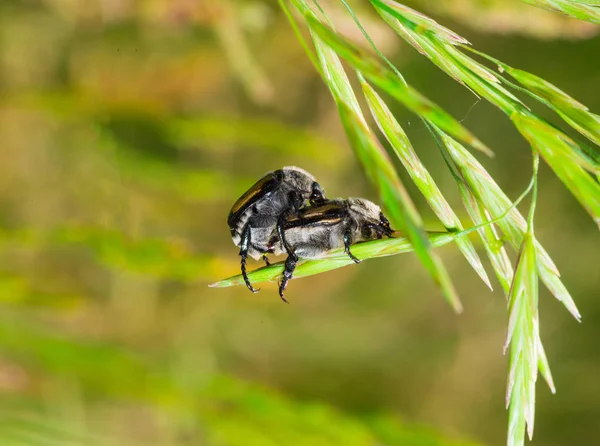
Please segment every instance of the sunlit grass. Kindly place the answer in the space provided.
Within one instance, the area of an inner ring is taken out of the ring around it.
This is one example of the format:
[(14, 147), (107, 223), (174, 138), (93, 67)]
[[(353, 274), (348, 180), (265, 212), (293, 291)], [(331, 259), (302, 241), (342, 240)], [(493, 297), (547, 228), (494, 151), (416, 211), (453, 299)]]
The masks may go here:
[[(371, 5), (397, 34), (451, 77), (502, 111), (530, 145), (535, 160), (533, 177), (534, 195), (527, 222), (482, 165), (469, 152), (463, 144), (491, 155), (491, 151), (456, 119), (416, 90), (375, 46), (347, 1), (343, 2), (376, 54), (365, 50), (339, 33), (323, 8), (314, 0), (315, 9), (305, 0), (290, 0), (310, 33), (313, 47), (303, 37), (298, 23), (284, 0), (279, 1), (310, 58), (332, 94), (351, 145), (392, 220), (408, 238), (375, 241), (356, 245), (354, 254), (364, 259), (414, 251), (454, 308), (459, 311), (461, 306), (445, 268), (431, 248), (455, 241), (479, 276), (490, 286), (487, 275), (470, 241), (456, 232), (426, 237), (421, 219), (382, 146), (364, 115), (340, 58), (347, 62), (360, 82), (362, 91), (376, 124), (443, 225), (449, 230), (461, 231), (462, 224), (421, 162), (403, 130), (375, 89), (382, 90), (421, 118), (434, 136), (458, 187), (469, 216), (479, 230), (488, 258), (508, 300), (509, 324), (506, 348), (511, 347), (507, 403), (509, 407), (509, 446), (523, 444), (526, 428), (530, 439), (533, 435), (536, 377), (539, 369), (553, 392), (554, 384), (539, 335), (538, 304), (538, 277), (579, 321), (580, 314), (550, 257), (533, 235), (533, 213), (537, 188), (537, 157), (542, 158), (596, 222), (600, 226), (600, 156), (595, 148), (572, 138), (565, 132), (536, 114), (516, 94), (523, 92), (554, 110), (565, 122), (594, 144), (600, 143), (600, 118), (585, 106), (540, 77), (509, 66), (490, 56), (472, 50), (498, 66), (498, 74), (468, 55), (469, 43), (462, 37), (428, 17), (392, 0), (370, 0)], [(354, 263), (339, 249), (318, 260), (301, 261), (294, 277), (304, 277)], [(596, 7), (574, 2), (535, 0), (541, 4), (580, 19), (595, 21)], [(276, 281), (282, 272), (282, 264), (276, 264), (250, 272), (251, 282)], [(237, 276), (217, 283), (212, 286), (229, 286), (243, 283)], [(514, 270), (504, 240), (518, 253)], [(497, 223), (500, 233), (490, 222)]]

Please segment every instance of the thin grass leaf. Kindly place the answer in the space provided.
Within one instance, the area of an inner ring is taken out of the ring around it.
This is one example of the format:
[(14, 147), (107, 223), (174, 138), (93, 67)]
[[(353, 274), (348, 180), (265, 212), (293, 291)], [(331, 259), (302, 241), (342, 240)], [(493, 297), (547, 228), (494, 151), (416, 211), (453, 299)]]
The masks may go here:
[(593, 23), (600, 24), (600, 8), (594, 6), (598, 5), (597, 0), (578, 1), (574, 0), (522, 0), (526, 3), (548, 10), (561, 13), (570, 17)]
[(407, 193), (400, 181), (389, 159), (370, 130), (342, 103), (339, 109), (343, 124), (349, 137), (350, 142), (366, 170), (372, 182), (378, 186), (380, 195), (389, 212), (391, 222), (399, 225), (405, 231), (414, 247), (417, 255), (431, 276), (441, 289), (445, 297), (456, 312), (462, 312), (462, 305), (453, 286), (447, 271), (437, 254), (431, 252), (429, 241), (422, 226), (422, 221)]
[(410, 110), (435, 124), (454, 137), (489, 155), (493, 155), (491, 151), (469, 131), (453, 117), (410, 86), (406, 86), (403, 82), (393, 71), (389, 69), (378, 59), (371, 54), (366, 52), (336, 33), (329, 27), (323, 24), (315, 18), (307, 14), (306, 19), (311, 29), (329, 46), (363, 75), (403, 104)]
[(588, 108), (551, 83), (531, 73), (521, 70), (513, 68), (497, 60), (494, 60), (500, 67), (526, 88), (548, 102), (550, 107), (557, 113), (570, 125), (597, 145), (600, 145), (600, 116), (590, 112)]
[(537, 344), (538, 360), (538, 369), (544, 378), (548, 386), (554, 395), (556, 391), (550, 368), (546, 354), (539, 335), (539, 328), (538, 330)]
[[(498, 66), (499, 71), (506, 72), (520, 83), (522, 87), (509, 81), (504, 77), (499, 78), (505, 83), (513, 88), (523, 92), (549, 107), (561, 117), (564, 121), (596, 144), (600, 144), (600, 116), (589, 111), (587, 107), (570, 96), (549, 82), (531, 73), (514, 68), (489, 55), (467, 46), (462, 47), (490, 61)], [(558, 138), (568, 144), (575, 153), (583, 159), (580, 163), (584, 166), (589, 163), (597, 173), (600, 168), (600, 153), (584, 144), (577, 143), (559, 130), (555, 129)]]
[(403, 38), (450, 76), (470, 89), (476, 96), (485, 98), (491, 103), (509, 114), (525, 106), (521, 101), (500, 85), (498, 77), (487, 68), (458, 50), (454, 45), (450, 44), (423, 28), (418, 26), (400, 11), (380, 7), (378, 0), (372, 0), (376, 10), (389, 25)]
[[(498, 280), (506, 296), (508, 296), (514, 273), (510, 260), (501, 240), (493, 225), (489, 225), (483, 227), (478, 231), (490, 262)], [(473, 223), (478, 226), (482, 226), (491, 220), (490, 216), (481, 205), (473, 194), (465, 184), (461, 182), (458, 185), (464, 205)]]
[[(569, 147), (556, 133), (552, 127), (532, 116), (516, 114), (511, 119), (534, 148), (538, 150), (546, 162), (592, 217), (600, 229), (600, 184), (590, 175), (584, 171), (580, 163), (581, 158), (570, 156), (574, 153)], [(594, 167), (587, 164), (588, 169)]]
[(588, 111), (580, 110), (582, 109), (570, 108), (561, 110), (556, 107), (556, 112), (561, 116), (563, 120), (578, 131), (583, 135), (596, 144), (600, 146), (600, 115)]
[(286, 0), (278, 0), (279, 4), (287, 18), (295, 34), (308, 57), (311, 62), (317, 71), (320, 72), (320, 66), (317, 60), (316, 56), (304, 38), (293, 16), (286, 3)]
[(537, 245), (538, 253), (538, 271), (539, 275), (547, 289), (560, 301), (575, 318), (577, 321), (581, 322), (581, 315), (570, 294), (562, 282), (557, 271), (551, 269), (546, 261), (541, 257), (547, 254), (539, 244)]
[(440, 40), (452, 45), (465, 44), (470, 44), (467, 40), (451, 30), (440, 25), (435, 21), (427, 16), (417, 11), (391, 0), (371, 0), (371, 3), (377, 7), (393, 15), (399, 15), (406, 18), (413, 24), (414, 28), (418, 28), (423, 32), (430, 33)]
[[(440, 287), (446, 299), (457, 312), (462, 311), (462, 307), (447, 271), (438, 256), (432, 252), (420, 216), (400, 180), (389, 158), (366, 122), (345, 71), (337, 54), (322, 42), (319, 36), (313, 33), (313, 40), (324, 78), (332, 93), (338, 107), (342, 123), (345, 129), (352, 147), (357, 155), (371, 182), (378, 188), (379, 194), (393, 224), (405, 232), (415, 248), (416, 254), (434, 280)], [(310, 12), (309, 17), (315, 16)]]
[[(362, 88), (373, 116), (380, 130), (384, 135), (416, 185), (426, 199), (428, 203), (448, 231), (459, 231), (463, 229), (462, 224), (444, 197), (431, 176), (417, 155), (404, 131), (384, 102), (364, 78), (360, 76)], [(457, 239), (458, 247), (474, 269), (488, 287), (492, 289), (489, 279), (472, 243), (467, 237)]]

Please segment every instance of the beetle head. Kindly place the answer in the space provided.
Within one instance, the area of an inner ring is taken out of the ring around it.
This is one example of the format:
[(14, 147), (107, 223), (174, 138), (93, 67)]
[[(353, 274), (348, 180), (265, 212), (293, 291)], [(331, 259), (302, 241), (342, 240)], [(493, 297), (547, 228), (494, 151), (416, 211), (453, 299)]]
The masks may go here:
[(348, 198), (350, 216), (356, 221), (357, 229), (356, 239), (364, 241), (368, 240), (379, 239), (385, 235), (391, 238), (393, 231), (390, 226), (390, 223), (381, 210), (376, 204), (368, 200), (360, 198)]
[(283, 181), (291, 188), (300, 192), (310, 201), (311, 205), (317, 205), (325, 203), (325, 195), (323, 189), (311, 174), (303, 169), (293, 166), (287, 166), (282, 169), (284, 173), (284, 177)]

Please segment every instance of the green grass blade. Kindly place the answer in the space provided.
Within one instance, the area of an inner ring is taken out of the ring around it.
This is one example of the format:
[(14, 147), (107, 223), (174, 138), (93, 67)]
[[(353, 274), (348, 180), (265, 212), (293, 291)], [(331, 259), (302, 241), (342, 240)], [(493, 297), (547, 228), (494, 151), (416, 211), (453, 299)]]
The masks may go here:
[(587, 107), (551, 83), (531, 73), (518, 69), (512, 67), (499, 61), (494, 60), (501, 68), (527, 89), (543, 99), (570, 125), (597, 145), (600, 145), (600, 116), (589, 111)]
[[(313, 40), (324, 78), (337, 104), (341, 120), (352, 147), (372, 183), (377, 187), (380, 197), (393, 225), (402, 230), (408, 237), (415, 249), (416, 254), (434, 280), (440, 287), (445, 297), (456, 311), (460, 312), (462, 307), (447, 271), (438, 256), (432, 252), (420, 216), (400, 180), (389, 158), (368, 126), (338, 55), (324, 43), (318, 34), (313, 32)], [(305, 8), (305, 16), (314, 18), (313, 12)], [(315, 18), (315, 23), (319, 23)]]
[(364, 124), (344, 104), (340, 104), (339, 108), (342, 121), (351, 144), (365, 168), (370, 179), (378, 187), (380, 195), (386, 208), (390, 213), (390, 221), (405, 231), (414, 247), (418, 257), (442, 291), (445, 297), (457, 313), (462, 311), (462, 307), (447, 271), (438, 256), (430, 250), (429, 241), (425, 234), (421, 219), (408, 194), (401, 183), (389, 159), (374, 136)]
[(373, 83), (388, 93), (416, 114), (425, 118), (438, 126), (449, 134), (460, 140), (491, 156), (492, 152), (456, 119), (411, 87), (405, 85), (397, 75), (378, 59), (336, 33), (329, 27), (323, 24), (315, 18), (307, 14), (306, 19), (311, 29), (331, 48)]
[(580, 157), (574, 156), (575, 152), (571, 150), (569, 146), (551, 126), (531, 115), (514, 114), (511, 119), (534, 148), (538, 150), (546, 162), (592, 217), (600, 228), (600, 185), (593, 177), (583, 170), (583, 167), (594, 168), (588, 164), (582, 166)]
[[(462, 230), (462, 224), (444, 197), (431, 176), (417, 155), (404, 131), (384, 102), (361, 75), (360, 79), (366, 99), (377, 125), (390, 144), (412, 179), (423, 195), (432, 209), (449, 232)], [(488, 287), (493, 288), (473, 245), (468, 238), (461, 238), (456, 240), (459, 248), (474, 269)]]
[[(589, 111), (587, 107), (564, 92), (549, 82), (531, 73), (514, 68), (484, 53), (467, 46), (462, 47), (488, 60), (497, 65), (500, 71), (506, 72), (519, 82), (522, 86), (517, 85), (509, 81), (504, 77), (499, 78), (505, 83), (513, 88), (523, 92), (549, 107), (561, 117), (565, 122), (592, 141), (600, 146), (600, 116)], [(558, 129), (554, 129), (557, 138), (569, 145), (575, 156), (581, 157), (580, 163), (584, 166), (589, 165), (594, 166), (590, 169), (597, 172), (600, 167), (600, 153), (588, 146), (574, 141)]]
[(587, 0), (586, 2), (582, 2), (573, 0), (522, 0), (526, 3), (546, 9), (551, 11), (558, 12), (573, 18), (597, 24), (600, 24), (600, 8), (591, 5), (598, 5), (597, 0)]
[(556, 390), (550, 369), (549, 363), (544, 349), (543, 345), (539, 336), (539, 327), (537, 330), (538, 334), (537, 341), (538, 365), (538, 369), (544, 378), (548, 386), (553, 394), (555, 394)]
[(491, 220), (488, 214), (468, 187), (463, 183), (459, 181), (458, 186), (465, 207), (474, 224), (483, 227), (478, 231), (490, 262), (500, 284), (506, 295), (508, 294), (513, 277), (513, 269), (510, 260), (501, 240), (493, 225), (483, 226)]
[(406, 18), (412, 25), (414, 29), (418, 28), (421, 32), (431, 34), (436, 38), (450, 45), (466, 44), (470, 43), (466, 39), (451, 30), (440, 25), (435, 21), (427, 16), (417, 11), (391, 0), (370, 0), (373, 5), (377, 8), (385, 11), (389, 14)]

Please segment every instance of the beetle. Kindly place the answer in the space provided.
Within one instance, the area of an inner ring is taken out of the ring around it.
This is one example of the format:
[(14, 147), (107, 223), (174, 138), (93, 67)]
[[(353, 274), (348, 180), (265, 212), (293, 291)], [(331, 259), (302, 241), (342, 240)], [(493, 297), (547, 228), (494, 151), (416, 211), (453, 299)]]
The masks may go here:
[(235, 203), (229, 213), (227, 221), (234, 244), (240, 247), (241, 265), (241, 271), (246, 285), (250, 291), (255, 292), (260, 291), (253, 288), (247, 276), (246, 267), (246, 261), (248, 256), (258, 260), (261, 256), (268, 266), (270, 262), (266, 256), (269, 237), (274, 230), (280, 234), (280, 239), (285, 239), (282, 224), (285, 218), (289, 218), (306, 205), (307, 200), (311, 205), (319, 205), (325, 202), (324, 190), (310, 173), (292, 165), (267, 173), (243, 194)]
[(283, 229), (285, 237), (281, 238), (278, 231), (272, 231), (267, 248), (269, 252), (276, 255), (287, 253), (283, 278), (279, 285), (279, 295), (285, 303), (284, 292), (288, 282), (292, 276), (299, 258), (313, 259), (322, 257), (330, 250), (343, 247), (347, 255), (357, 264), (361, 261), (353, 255), (350, 248), (353, 243), (370, 240), (381, 239), (384, 235), (392, 238), (394, 231), (390, 228), (390, 223), (377, 204), (362, 198), (349, 198), (328, 200), (317, 206), (304, 208), (284, 220)]

